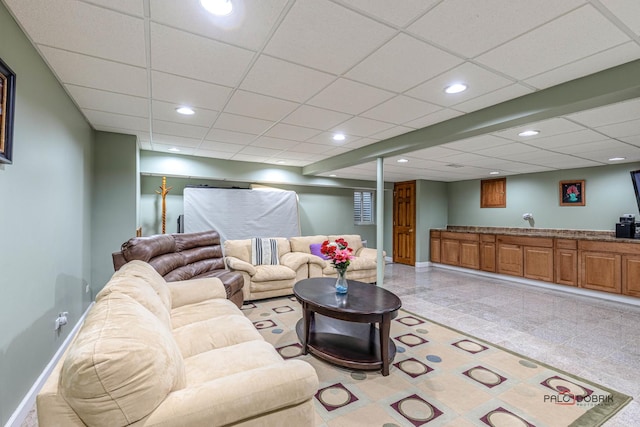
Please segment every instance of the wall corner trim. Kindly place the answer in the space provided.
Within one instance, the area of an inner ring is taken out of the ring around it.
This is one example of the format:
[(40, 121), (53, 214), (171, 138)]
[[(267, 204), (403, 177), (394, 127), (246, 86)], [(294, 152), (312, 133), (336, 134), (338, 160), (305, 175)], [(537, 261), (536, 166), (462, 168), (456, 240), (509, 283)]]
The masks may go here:
[(5, 427), (20, 427), (35, 404), (37, 395), (52, 372), (54, 368), (74, 338), (82, 325), (89, 311), (96, 302), (92, 302), (81, 316), (79, 320), (64, 341), (40, 375), (22, 400), (5, 425)]

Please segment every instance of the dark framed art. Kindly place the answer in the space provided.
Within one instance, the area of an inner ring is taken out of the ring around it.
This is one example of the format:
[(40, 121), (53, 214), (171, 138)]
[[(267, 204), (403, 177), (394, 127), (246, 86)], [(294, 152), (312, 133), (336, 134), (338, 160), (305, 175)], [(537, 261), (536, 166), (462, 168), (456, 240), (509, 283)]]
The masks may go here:
[(585, 186), (585, 180), (572, 180), (570, 181), (560, 181), (559, 184), (560, 202), (560, 206), (585, 206), (586, 201)]
[(0, 58), (0, 163), (12, 163), (13, 133), (14, 106), (15, 104), (15, 84), (16, 76), (6, 64)]

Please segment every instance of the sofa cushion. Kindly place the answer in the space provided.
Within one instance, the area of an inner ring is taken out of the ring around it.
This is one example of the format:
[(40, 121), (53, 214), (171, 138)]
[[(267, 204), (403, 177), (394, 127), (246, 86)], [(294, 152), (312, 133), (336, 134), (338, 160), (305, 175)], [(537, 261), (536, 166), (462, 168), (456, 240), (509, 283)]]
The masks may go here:
[(279, 280), (296, 279), (296, 272), (290, 268), (286, 266), (282, 265), (271, 265), (269, 266), (256, 266), (256, 274), (252, 277), (252, 281), (257, 282), (261, 282)]
[(153, 314), (127, 295), (114, 292), (104, 297), (92, 307), (76, 339), (71, 346), (63, 364), (60, 380), (60, 389), (64, 398), (86, 425), (126, 425), (136, 422), (151, 413), (167, 396), (171, 391), (183, 388), (186, 383), (184, 362), (176, 343), (171, 334)]
[(260, 238), (251, 238), (251, 263), (254, 265), (279, 265), (278, 244), (277, 239)]
[(136, 277), (142, 279), (154, 289), (160, 298), (167, 310), (170, 311), (172, 307), (171, 297), (171, 293), (166, 284), (166, 282), (162, 276), (149, 264), (145, 262), (137, 260), (133, 260), (124, 265), (121, 269), (116, 272), (113, 277)]
[(316, 235), (312, 236), (303, 236), (291, 237), (290, 240), (291, 251), (296, 252), (311, 253), (310, 248), (310, 244), (320, 244), (327, 239), (327, 235)]
[(117, 292), (128, 295), (146, 308), (158, 318), (169, 331), (171, 328), (171, 321), (169, 312), (152, 286), (142, 279), (138, 277), (128, 276), (116, 273), (96, 296), (96, 301), (99, 301), (111, 294)]
[(173, 330), (196, 322), (203, 321), (220, 316), (238, 314), (238, 307), (233, 303), (226, 299), (210, 299), (198, 303), (181, 306), (171, 310), (171, 319)]

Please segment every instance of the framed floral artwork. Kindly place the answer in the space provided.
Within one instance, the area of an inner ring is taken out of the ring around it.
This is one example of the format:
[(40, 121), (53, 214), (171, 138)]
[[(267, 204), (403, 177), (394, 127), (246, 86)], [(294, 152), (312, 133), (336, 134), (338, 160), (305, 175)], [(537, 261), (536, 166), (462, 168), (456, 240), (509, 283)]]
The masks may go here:
[(0, 163), (12, 163), (13, 133), (13, 122), (15, 95), (15, 75), (7, 65), (0, 59)]
[(570, 181), (560, 181), (559, 184), (560, 202), (560, 206), (585, 206), (586, 201), (585, 188), (585, 180), (572, 180)]

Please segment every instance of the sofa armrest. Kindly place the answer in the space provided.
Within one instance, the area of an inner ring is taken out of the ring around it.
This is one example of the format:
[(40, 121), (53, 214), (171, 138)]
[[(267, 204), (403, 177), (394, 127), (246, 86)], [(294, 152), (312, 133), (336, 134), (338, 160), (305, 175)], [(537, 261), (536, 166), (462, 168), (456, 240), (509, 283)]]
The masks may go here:
[(314, 255), (304, 253), (300, 252), (290, 252), (283, 254), (280, 258), (280, 263), (296, 271), (303, 265), (308, 263), (312, 257), (319, 258)]
[(301, 403), (312, 398), (318, 389), (318, 379), (314, 368), (306, 362), (295, 360), (289, 360), (223, 377), (170, 393), (167, 397), (143, 422), (143, 426), (224, 426)]
[(225, 262), (228, 268), (232, 270), (243, 271), (247, 273), (251, 276), (255, 275), (257, 271), (255, 267), (251, 264), (238, 258), (230, 256), (225, 256)]
[(172, 302), (172, 309), (186, 305), (198, 303), (210, 299), (226, 299), (227, 297), (225, 286), (219, 278), (207, 278), (193, 279), (171, 282), (167, 282), (167, 286), (171, 292)]
[(355, 254), (355, 256), (364, 258), (377, 259), (377, 249), (371, 248), (361, 247)]

